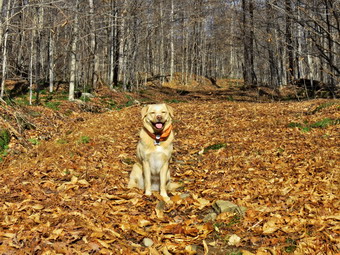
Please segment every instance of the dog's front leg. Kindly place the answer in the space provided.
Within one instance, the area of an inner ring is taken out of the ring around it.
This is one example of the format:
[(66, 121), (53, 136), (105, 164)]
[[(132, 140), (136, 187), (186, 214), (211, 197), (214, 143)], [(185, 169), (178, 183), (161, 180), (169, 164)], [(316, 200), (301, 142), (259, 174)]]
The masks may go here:
[(166, 188), (170, 178), (169, 177), (169, 171), (168, 166), (169, 168), (169, 164), (167, 161), (162, 167), (160, 173), (160, 194), (164, 199), (165, 200), (169, 200), (169, 197), (168, 197)]
[(152, 194), (151, 189), (151, 171), (149, 162), (144, 161), (143, 164), (144, 179), (145, 195), (150, 196)]

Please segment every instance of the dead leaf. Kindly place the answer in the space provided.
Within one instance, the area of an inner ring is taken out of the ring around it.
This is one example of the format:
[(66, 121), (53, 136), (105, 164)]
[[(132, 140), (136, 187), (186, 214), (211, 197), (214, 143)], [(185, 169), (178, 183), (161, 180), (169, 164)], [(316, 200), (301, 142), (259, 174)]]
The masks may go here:
[(152, 224), (149, 220), (141, 219), (138, 221), (138, 225), (139, 227), (143, 227), (150, 226)]
[(204, 249), (204, 253), (205, 255), (209, 254), (209, 249), (207, 244), (205, 240), (202, 241)]
[(101, 245), (106, 248), (109, 248), (110, 246), (108, 243), (102, 240), (98, 239), (95, 240)]
[(15, 233), (11, 233), (7, 232), (8, 233), (3, 233), (2, 236), (8, 238), (15, 238), (16, 234)]
[(89, 186), (90, 184), (84, 179), (80, 180), (76, 182), (78, 183), (85, 186)]
[(273, 233), (279, 229), (280, 227), (278, 223), (278, 220), (275, 218), (271, 218), (271, 219), (264, 223), (263, 228), (263, 233), (265, 234), (269, 234)]
[(40, 204), (36, 204), (32, 206), (33, 209), (37, 210), (41, 210), (45, 207), (44, 206)]
[(211, 204), (209, 200), (202, 198), (197, 198), (196, 200), (199, 202), (195, 204), (198, 204), (200, 210), (201, 210), (205, 207)]
[(228, 241), (228, 245), (235, 246), (237, 246), (240, 242), (241, 238), (235, 234), (234, 234), (230, 236)]

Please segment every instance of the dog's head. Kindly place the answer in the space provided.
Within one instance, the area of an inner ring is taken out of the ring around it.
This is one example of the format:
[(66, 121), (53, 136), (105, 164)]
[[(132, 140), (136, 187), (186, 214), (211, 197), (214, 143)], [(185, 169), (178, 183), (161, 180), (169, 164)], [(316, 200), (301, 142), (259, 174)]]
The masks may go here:
[(173, 109), (172, 107), (165, 104), (154, 104), (152, 105), (148, 105), (142, 108), (142, 117), (144, 126), (151, 132), (154, 133), (160, 133), (164, 130), (165, 130), (171, 125), (173, 116)]

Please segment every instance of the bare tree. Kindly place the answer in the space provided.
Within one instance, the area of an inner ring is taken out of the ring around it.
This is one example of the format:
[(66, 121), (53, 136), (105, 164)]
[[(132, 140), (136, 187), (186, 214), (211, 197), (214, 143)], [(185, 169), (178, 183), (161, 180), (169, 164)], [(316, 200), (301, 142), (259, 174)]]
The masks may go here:
[(96, 88), (98, 79), (98, 64), (97, 45), (96, 30), (94, 22), (95, 17), (94, 6), (93, 0), (89, 0), (89, 12), (90, 32), (90, 80), (92, 87)]
[(253, 20), (254, 13), (254, 9), (253, 0), (242, 0), (243, 18), (242, 16), (243, 30), (243, 35), (244, 57), (244, 61), (243, 72), (244, 82), (246, 86), (255, 84), (256, 77), (254, 67), (254, 18)]
[(8, 0), (7, 5), (5, 6), (3, 6), (3, 3), (1, 3), (1, 7), (4, 7), (4, 10), (2, 8), (1, 11), (3, 11), (7, 14), (6, 15), (4, 22), (4, 23), (5, 24), (1, 23), (1, 30), (4, 30), (4, 34), (2, 48), (2, 72), (1, 87), (0, 98), (3, 98), (4, 96), (5, 87), (5, 83), (7, 75), (7, 46), (9, 30), (9, 22), (11, 7), (11, 0)]
[(75, 14), (73, 22), (73, 30), (71, 48), (70, 55), (70, 74), (69, 91), (69, 95), (68, 99), (71, 101), (74, 100), (74, 94), (76, 85), (77, 69), (77, 53), (78, 33), (78, 18), (79, 4), (78, 0), (76, 0), (75, 9)]
[(291, 84), (295, 76), (294, 59), (294, 49), (293, 42), (292, 29), (292, 25), (293, 25), (291, 16), (293, 11), (292, 6), (291, 0), (285, 0), (286, 28), (286, 32), (287, 58), (287, 81)]

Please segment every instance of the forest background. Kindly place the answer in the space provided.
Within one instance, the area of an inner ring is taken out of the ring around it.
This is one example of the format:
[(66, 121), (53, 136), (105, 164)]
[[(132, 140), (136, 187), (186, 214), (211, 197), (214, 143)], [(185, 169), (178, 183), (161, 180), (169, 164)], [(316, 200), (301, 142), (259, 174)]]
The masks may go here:
[(186, 84), (193, 78), (199, 82), (205, 77), (214, 82), (219, 78), (242, 79), (247, 86), (266, 86), (277, 88), (295, 83), (314, 88), (326, 87), (333, 98), (339, 81), (339, 44), (340, 38), (339, 1), (331, 0), (262, 0), (222, 1), (218, 0), (180, 1), (145, 0), (137, 1), (124, 0), (108, 1), (48, 1), (2, 0), (0, 36), (2, 61), (1, 66), (2, 81), (1, 86), (1, 97), (5, 96), (5, 79), (26, 79), (33, 90), (49, 87), (50, 92), (56, 89), (56, 84), (65, 83), (69, 85), (69, 100), (74, 99), (74, 91), (90, 92), (103, 84), (112, 88), (120, 87), (126, 90), (137, 90), (151, 80), (158, 80), (161, 84), (176, 78), (176, 82)]
[[(339, 133), (340, 116), (339, 91), (339, 0), (186, 0), (115, 0), (48, 0), (0, 0), (1, 14), (0, 39), (0, 76), (1, 80), (0, 115), (0, 254), (226, 254), (230, 255), (309, 254), (339, 254), (339, 160), (340, 156)], [(139, 189), (127, 189), (128, 176), (135, 161), (135, 151), (141, 126), (140, 111), (143, 105), (162, 101), (174, 107), (174, 153), (170, 164), (172, 180), (179, 187), (169, 193), (172, 200), (165, 203), (156, 191), (148, 198)]]

